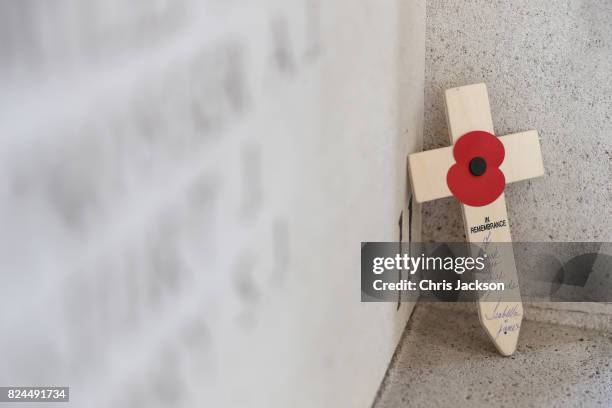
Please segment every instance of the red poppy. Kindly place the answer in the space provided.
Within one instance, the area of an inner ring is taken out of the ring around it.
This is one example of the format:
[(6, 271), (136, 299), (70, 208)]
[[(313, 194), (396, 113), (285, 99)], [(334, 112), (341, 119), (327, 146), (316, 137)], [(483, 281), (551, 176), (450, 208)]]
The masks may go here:
[(501, 195), (505, 187), (505, 176), (499, 168), (504, 159), (505, 153), (503, 143), (492, 134), (484, 131), (471, 131), (460, 137), (454, 146), (453, 153), (456, 162), (449, 170), (447, 174), (447, 185), (454, 196), (462, 203), (471, 206), (482, 206), (492, 203)]

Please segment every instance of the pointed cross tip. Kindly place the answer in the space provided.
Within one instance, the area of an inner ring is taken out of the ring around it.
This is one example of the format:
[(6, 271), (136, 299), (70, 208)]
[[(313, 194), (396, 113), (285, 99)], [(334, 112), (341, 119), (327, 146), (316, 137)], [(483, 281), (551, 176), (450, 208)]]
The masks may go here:
[(503, 331), (503, 324), (493, 324), (489, 321), (485, 322), (481, 320), (481, 324), (487, 334), (500, 354), (507, 357), (513, 355), (517, 348), (522, 318), (513, 318), (511, 324), (512, 326), (517, 325), (518, 327), (509, 331)]

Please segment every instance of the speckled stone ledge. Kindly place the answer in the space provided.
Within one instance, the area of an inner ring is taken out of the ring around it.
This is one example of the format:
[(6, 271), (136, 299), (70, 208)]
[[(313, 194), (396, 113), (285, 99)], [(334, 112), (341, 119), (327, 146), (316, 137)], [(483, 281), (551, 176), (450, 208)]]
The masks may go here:
[(512, 357), (501, 357), (481, 328), (476, 314), (458, 305), (442, 307), (419, 302), (408, 326), (374, 404), (375, 408), (417, 407), (607, 407), (612, 405), (612, 334), (549, 323), (524, 320), (518, 348)]

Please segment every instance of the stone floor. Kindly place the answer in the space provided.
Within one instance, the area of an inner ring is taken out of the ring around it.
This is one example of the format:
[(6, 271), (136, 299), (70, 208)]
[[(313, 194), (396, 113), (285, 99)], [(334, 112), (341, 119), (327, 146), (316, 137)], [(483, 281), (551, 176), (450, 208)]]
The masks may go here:
[(418, 407), (612, 407), (612, 334), (534, 321), (524, 321), (517, 351), (512, 357), (500, 357), (480, 326), (476, 311), (451, 305), (418, 304), (416, 308), (373, 406), (377, 408)]

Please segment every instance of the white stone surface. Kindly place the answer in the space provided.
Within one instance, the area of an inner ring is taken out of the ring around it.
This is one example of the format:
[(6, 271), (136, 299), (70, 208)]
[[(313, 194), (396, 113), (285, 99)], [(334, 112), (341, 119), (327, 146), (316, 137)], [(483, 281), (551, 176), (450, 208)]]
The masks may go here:
[(73, 406), (151, 407), (160, 406), (263, 406), (267, 407), (370, 406), (413, 304), (361, 304), (359, 300), (359, 241), (390, 241), (419, 232), (419, 216), (409, 219), (406, 186), (406, 155), (421, 148), (423, 96), (424, 2), (282, 0), (252, 2), (179, 0), (146, 2), (100, 1), (13, 2), (0, 5), (0, 185), (1, 361), (0, 385), (69, 385)]

